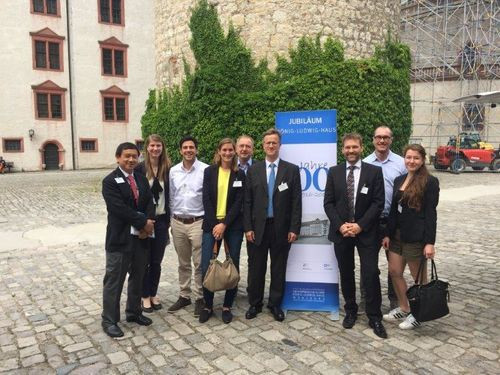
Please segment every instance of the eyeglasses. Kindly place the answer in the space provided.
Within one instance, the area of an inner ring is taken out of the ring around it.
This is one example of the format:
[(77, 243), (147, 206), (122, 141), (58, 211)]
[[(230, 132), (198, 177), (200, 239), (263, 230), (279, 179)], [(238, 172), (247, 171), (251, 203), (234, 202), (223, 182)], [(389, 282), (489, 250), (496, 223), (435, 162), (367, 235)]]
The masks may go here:
[(380, 141), (382, 140), (387, 141), (393, 138), (390, 136), (380, 136), (378, 135), (373, 137), (376, 141)]

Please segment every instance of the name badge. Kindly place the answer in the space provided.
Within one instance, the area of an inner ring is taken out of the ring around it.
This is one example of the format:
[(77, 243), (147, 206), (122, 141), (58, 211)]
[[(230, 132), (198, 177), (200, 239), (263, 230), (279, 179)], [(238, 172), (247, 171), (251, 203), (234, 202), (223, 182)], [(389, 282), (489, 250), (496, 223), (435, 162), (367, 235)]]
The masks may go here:
[(238, 180), (235, 180), (233, 184), (233, 187), (242, 187), (242, 181)]
[(119, 178), (115, 178), (115, 180), (118, 184), (125, 183), (125, 180), (121, 177), (117, 177)]
[(367, 194), (368, 192), (368, 188), (367, 186), (363, 186), (360, 191), (361, 194)]
[(288, 189), (288, 186), (286, 182), (284, 182), (278, 186), (278, 190), (281, 192)]
[(401, 204), (398, 204), (398, 212), (401, 213), (402, 213), (403, 208), (402, 208)]

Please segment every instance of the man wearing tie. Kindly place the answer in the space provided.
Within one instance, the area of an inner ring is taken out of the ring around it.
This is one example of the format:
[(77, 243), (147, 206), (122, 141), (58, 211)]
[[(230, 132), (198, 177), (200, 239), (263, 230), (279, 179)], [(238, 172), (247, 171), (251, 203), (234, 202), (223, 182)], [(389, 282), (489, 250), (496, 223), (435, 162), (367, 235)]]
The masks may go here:
[(243, 170), (246, 175), (249, 168), (252, 166), (253, 162), (254, 142), (253, 138), (247, 135), (242, 135), (237, 139), (236, 146), (236, 151), (238, 158), (238, 165), (239, 169)]
[(382, 323), (381, 302), (381, 293), (378, 264), (378, 256), (380, 245), (377, 234), (378, 228), (378, 221), (384, 207), (384, 182), (381, 168), (361, 161), (362, 148), (362, 137), (356, 133), (349, 133), (343, 136), (342, 152), (347, 162), (330, 168), (328, 173), (324, 198), (324, 209), (330, 221), (329, 240), (334, 242), (335, 252), (340, 272), (341, 288), (345, 303), (345, 317), (343, 321), (343, 327), (349, 329), (353, 327), (356, 321), (358, 308), (356, 301), (356, 292), (354, 272), (354, 249), (356, 246), (360, 258), (361, 274), (366, 291), (366, 313), (368, 317), (370, 326), (376, 335), (382, 338), (388, 338)]
[(103, 283), (103, 299), (102, 326), (105, 333), (112, 337), (122, 337), (124, 333), (117, 324), (120, 320), (120, 299), (126, 274), (129, 272), (127, 292), (126, 318), (127, 322), (134, 322), (140, 325), (150, 325), (152, 320), (142, 315), (141, 300), (143, 278), (147, 262), (148, 235), (152, 235), (154, 227), (154, 208), (153, 199), (147, 179), (140, 174), (134, 174), (134, 169), (138, 163), (139, 151), (135, 144), (126, 142), (119, 145), (115, 154), (118, 165), (116, 169), (103, 179), (102, 188), (102, 194), (106, 204), (108, 215), (105, 246), (106, 252), (106, 271)]
[(272, 128), (264, 133), (263, 146), (266, 157), (264, 161), (257, 162), (249, 169), (247, 174), (244, 204), (244, 228), (248, 246), (248, 295), (250, 307), (246, 313), (246, 319), (253, 319), (262, 311), (267, 264), (268, 250), (271, 258), (271, 282), (268, 302), (268, 306), (276, 321), (284, 321), (284, 314), (281, 307), (285, 284), (286, 266), (291, 243), (295, 241), (300, 232), (301, 220), (301, 188), (299, 168), (295, 165), (279, 158), (279, 151), (281, 143), (281, 135), (278, 130)]

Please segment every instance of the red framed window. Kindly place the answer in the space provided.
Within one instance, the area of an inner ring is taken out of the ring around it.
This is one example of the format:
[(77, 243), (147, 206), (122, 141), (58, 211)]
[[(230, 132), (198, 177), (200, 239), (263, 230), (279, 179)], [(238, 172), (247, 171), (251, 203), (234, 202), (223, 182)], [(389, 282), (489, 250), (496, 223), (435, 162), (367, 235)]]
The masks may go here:
[(96, 138), (80, 138), (80, 151), (83, 152), (98, 152), (98, 142)]
[(116, 86), (113, 86), (105, 90), (101, 90), (102, 101), (103, 115), (103, 121), (108, 122), (128, 122), (128, 99), (129, 93), (122, 90)]
[(48, 28), (35, 32), (30, 33), (33, 43), (33, 69), (42, 70), (63, 71), (63, 45), (64, 37), (58, 35)]
[(39, 85), (32, 86), (34, 94), (35, 114), (35, 118), (39, 120), (65, 120), (65, 93), (66, 89), (62, 88), (51, 81), (47, 81)]
[(99, 22), (102, 23), (117, 25), (124, 25), (124, 0), (98, 0)]
[(3, 152), (6, 153), (24, 152), (24, 142), (23, 138), (3, 138), (2, 140), (3, 148)]
[(127, 51), (128, 45), (121, 42), (115, 37), (112, 37), (104, 41), (99, 41), (100, 46), (101, 50), (101, 71), (102, 75), (116, 76), (123, 77), (127, 77)]
[(31, 13), (52, 16), (60, 16), (60, 0), (30, 0), (31, 9)]

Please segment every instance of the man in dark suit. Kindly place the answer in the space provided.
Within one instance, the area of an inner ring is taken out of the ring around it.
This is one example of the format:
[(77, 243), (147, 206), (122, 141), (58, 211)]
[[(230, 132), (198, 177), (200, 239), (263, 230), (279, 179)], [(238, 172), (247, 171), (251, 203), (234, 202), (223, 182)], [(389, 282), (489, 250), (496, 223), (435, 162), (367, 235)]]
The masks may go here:
[(262, 310), (268, 252), (269, 250), (271, 261), (271, 282), (268, 302), (268, 306), (276, 321), (284, 321), (284, 314), (281, 307), (285, 284), (285, 278), (288, 255), (291, 245), (297, 238), (301, 225), (302, 201), (300, 176), (298, 166), (280, 159), (279, 154), (281, 143), (281, 135), (277, 129), (270, 129), (264, 133), (263, 146), (266, 157), (264, 161), (254, 163), (247, 174), (244, 204), (244, 228), (248, 246), (248, 294), (250, 307), (246, 313), (246, 319), (255, 318)]
[(381, 168), (361, 161), (362, 148), (362, 137), (356, 133), (344, 134), (342, 150), (346, 162), (331, 168), (328, 173), (324, 199), (324, 209), (330, 221), (329, 240), (334, 242), (335, 252), (339, 267), (342, 293), (345, 301), (345, 309), (346, 315), (343, 321), (343, 327), (347, 329), (352, 328), (356, 322), (358, 306), (356, 302), (356, 292), (354, 272), (354, 249), (356, 246), (360, 258), (361, 274), (366, 291), (366, 313), (368, 317), (370, 326), (376, 335), (382, 338), (388, 338), (382, 323), (381, 302), (381, 293), (378, 264), (378, 256), (380, 245), (377, 234), (378, 220), (383, 209), (385, 200), (383, 175)]
[(141, 304), (142, 284), (147, 262), (148, 235), (152, 235), (154, 226), (154, 204), (148, 181), (142, 174), (134, 173), (134, 169), (138, 163), (139, 151), (135, 144), (126, 142), (119, 145), (115, 154), (118, 166), (114, 171), (104, 178), (102, 185), (102, 193), (106, 204), (108, 215), (105, 246), (106, 252), (106, 271), (103, 283), (103, 301), (102, 326), (105, 333), (112, 337), (120, 337), (124, 334), (117, 324), (120, 320), (120, 299), (126, 274), (129, 272), (127, 292), (126, 318), (127, 322), (134, 322), (140, 325), (150, 325), (152, 320), (142, 315)]

